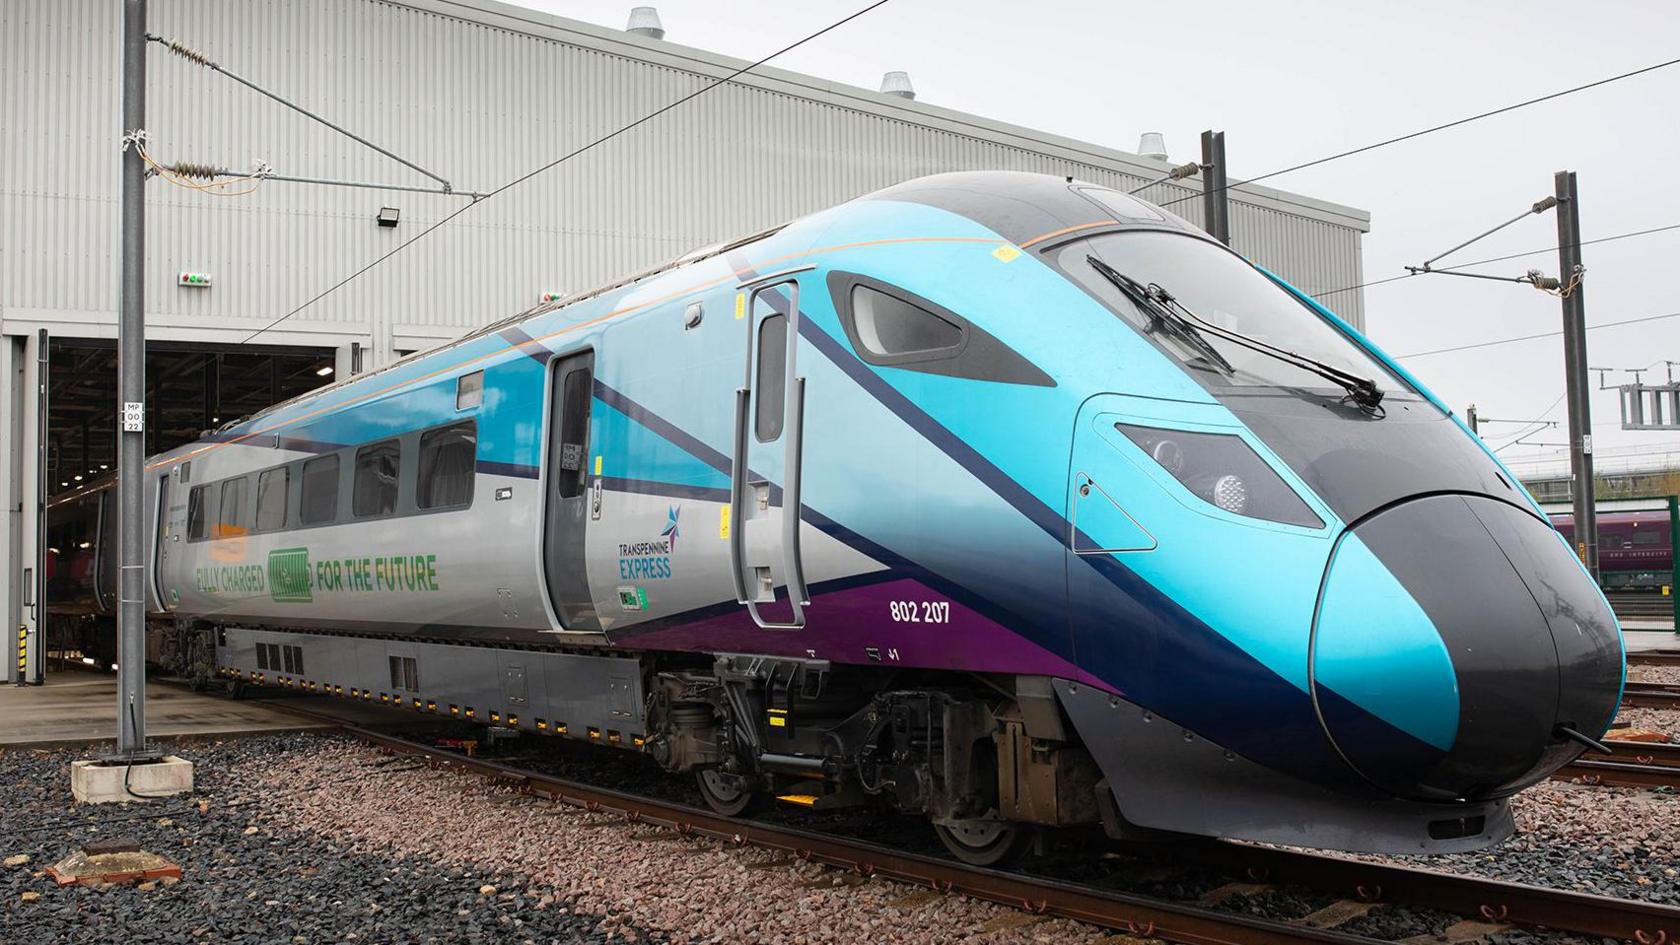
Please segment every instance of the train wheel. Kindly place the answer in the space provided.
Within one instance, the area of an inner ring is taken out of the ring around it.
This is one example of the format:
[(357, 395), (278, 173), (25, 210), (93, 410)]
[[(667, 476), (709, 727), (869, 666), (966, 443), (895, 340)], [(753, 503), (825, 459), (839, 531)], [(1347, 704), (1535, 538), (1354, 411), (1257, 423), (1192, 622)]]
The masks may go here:
[(1006, 864), (1020, 858), (1032, 847), (1036, 831), (1032, 825), (1000, 820), (966, 820), (949, 824), (934, 824), (935, 831), (948, 850), (961, 861), (975, 866), (993, 866)]
[(702, 795), (708, 806), (717, 813), (732, 817), (746, 813), (756, 806), (761, 799), (760, 793), (749, 788), (738, 778), (727, 774), (712, 766), (697, 771), (697, 782)]

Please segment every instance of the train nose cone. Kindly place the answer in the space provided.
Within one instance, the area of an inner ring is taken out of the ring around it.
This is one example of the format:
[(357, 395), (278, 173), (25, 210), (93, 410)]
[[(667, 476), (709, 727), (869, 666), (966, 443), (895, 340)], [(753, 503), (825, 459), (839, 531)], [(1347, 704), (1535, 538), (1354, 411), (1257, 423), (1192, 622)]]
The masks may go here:
[(1603, 598), (1553, 531), (1533, 516), (1500, 501), (1472, 496), (1446, 495), (1415, 499), (1370, 517), (1342, 539), (1326, 576), (1313, 636), (1311, 684), (1326, 733), (1350, 765), (1371, 782), (1397, 795), (1430, 800), (1500, 796), (1539, 780), (1580, 751), (1556, 734), (1560, 725), (1597, 737), (1616, 711), (1624, 666), (1621, 633)]

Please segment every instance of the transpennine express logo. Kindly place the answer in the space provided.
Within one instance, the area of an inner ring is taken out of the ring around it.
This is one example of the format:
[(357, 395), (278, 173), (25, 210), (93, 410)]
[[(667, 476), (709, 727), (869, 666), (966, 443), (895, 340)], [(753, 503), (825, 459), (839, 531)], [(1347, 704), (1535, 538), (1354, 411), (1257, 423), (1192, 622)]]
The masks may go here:
[(620, 544), (620, 579), (626, 581), (660, 580), (672, 577), (671, 558), (679, 532), (680, 506), (669, 506), (666, 524), (658, 538), (646, 541)]
[(662, 532), (662, 537), (667, 538), (670, 549), (673, 553), (679, 533), (680, 506), (669, 506), (667, 523)]

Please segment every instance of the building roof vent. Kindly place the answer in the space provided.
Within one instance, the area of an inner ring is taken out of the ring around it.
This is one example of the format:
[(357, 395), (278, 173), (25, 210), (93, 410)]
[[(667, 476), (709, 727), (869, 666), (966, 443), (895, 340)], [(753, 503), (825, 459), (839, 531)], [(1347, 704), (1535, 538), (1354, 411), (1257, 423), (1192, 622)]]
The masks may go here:
[(664, 38), (665, 33), (656, 8), (651, 6), (639, 6), (632, 9), (629, 16), (626, 32), (656, 40)]
[(909, 100), (914, 100), (916, 95), (907, 72), (903, 71), (888, 71), (883, 76), (880, 88), (882, 93), (899, 97)]
[(1164, 162), (1169, 161), (1163, 134), (1159, 132), (1146, 132), (1141, 135), (1137, 153), (1142, 157)]

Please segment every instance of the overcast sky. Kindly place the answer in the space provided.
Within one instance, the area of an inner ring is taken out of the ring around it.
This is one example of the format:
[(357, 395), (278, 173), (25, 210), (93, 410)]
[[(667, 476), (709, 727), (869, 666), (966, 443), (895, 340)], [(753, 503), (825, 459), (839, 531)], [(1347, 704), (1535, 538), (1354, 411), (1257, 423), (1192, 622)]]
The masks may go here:
[[(893, 0), (886, 6), (777, 60), (775, 65), (849, 84), (876, 88), (884, 70), (906, 69), (923, 101), (1134, 152), (1141, 131), (1162, 131), (1174, 161), (1197, 159), (1202, 129), (1224, 129), (1233, 179), (1243, 178), (1680, 56), (1680, 36), (1669, 0), (1455, 0), (1381, 4), (1306, 0), (1266, 3), (1220, 0), (1178, 5), (1065, 0)], [(1552, 191), (1554, 170), (1578, 171), (1585, 240), (1680, 222), (1680, 199), (1670, 180), (1680, 149), (1680, 65), (1268, 181), (1270, 185), (1366, 209), (1373, 223), (1364, 243), (1366, 279), (1394, 275), (1514, 215)], [(1559, 301), (1526, 286), (1434, 275), (1367, 288), (1367, 331), (1395, 355), (1559, 329)], [(1560, 420), (1531, 440), (1564, 443), (1561, 339), (1554, 337), (1402, 361), (1458, 411), (1473, 401), (1487, 418)], [(758, 58), (865, 5), (865, 0), (665, 0), (657, 3), (669, 40), (749, 59)], [(1584, 247), (1588, 325), (1680, 311), (1680, 290), (1671, 276), (1680, 247), (1680, 230)], [(1656, 367), (1645, 379), (1662, 380), (1662, 359), (1680, 360), (1679, 318), (1588, 331), (1589, 364), (1617, 368)], [(1594, 437), (1601, 467), (1620, 465), (1619, 453), (1680, 448), (1680, 434), (1621, 431), (1615, 391), (1593, 394)], [(1556, 246), (1556, 220), (1550, 213), (1523, 221), (1437, 265)], [(522, 5), (620, 29), (634, 4), (593, 0), (514, 0)], [(1477, 270), (1515, 276), (1532, 267), (1556, 274), (1556, 253), (1549, 252)], [(1500, 453), (1526, 473), (1531, 459), (1557, 458), (1557, 451), (1515, 443)], [(1524, 429), (1499, 423), (1483, 430), (1497, 447)]]

